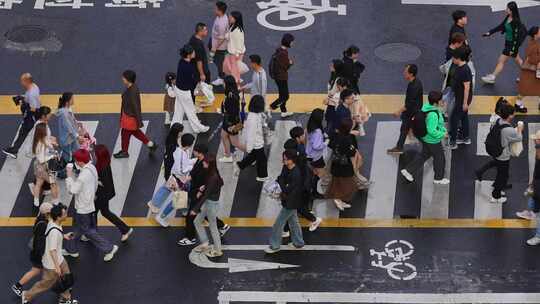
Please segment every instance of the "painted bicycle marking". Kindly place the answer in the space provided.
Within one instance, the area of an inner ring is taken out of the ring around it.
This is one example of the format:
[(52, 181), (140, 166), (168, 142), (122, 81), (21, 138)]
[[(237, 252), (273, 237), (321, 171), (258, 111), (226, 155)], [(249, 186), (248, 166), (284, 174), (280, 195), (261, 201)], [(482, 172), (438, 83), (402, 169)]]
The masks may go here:
[(406, 281), (414, 279), (417, 275), (416, 267), (412, 264), (405, 261), (410, 260), (414, 252), (414, 247), (410, 242), (403, 240), (392, 240), (387, 243), (382, 251), (377, 251), (374, 249), (370, 249), (370, 256), (376, 256), (377, 260), (371, 261), (371, 265), (375, 267), (385, 269), (390, 277), (396, 280), (402, 280)]

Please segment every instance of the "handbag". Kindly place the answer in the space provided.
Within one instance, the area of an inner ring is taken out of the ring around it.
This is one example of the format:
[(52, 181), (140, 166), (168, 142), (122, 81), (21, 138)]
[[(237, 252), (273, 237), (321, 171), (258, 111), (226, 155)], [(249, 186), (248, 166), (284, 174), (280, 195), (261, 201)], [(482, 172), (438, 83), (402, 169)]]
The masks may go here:
[(178, 190), (173, 192), (172, 204), (175, 209), (183, 209), (187, 208), (188, 204), (188, 194), (186, 191), (182, 191)]
[(239, 60), (238, 59), (237, 64), (240, 75), (244, 74), (248, 72), (249, 72), (249, 68), (243, 61)]
[(204, 82), (199, 82), (196, 87), (194, 92), (196, 96), (202, 96), (206, 99), (204, 103), (212, 104), (215, 100), (215, 96), (213, 92), (213, 87), (210, 85)]
[(49, 171), (54, 172), (59, 172), (65, 169), (67, 165), (67, 161), (63, 158), (58, 155), (56, 155), (56, 156), (47, 161), (47, 167)]
[(510, 152), (513, 157), (519, 157), (523, 150), (523, 142), (519, 141), (521, 142), (515, 142), (511, 144), (510, 145)]

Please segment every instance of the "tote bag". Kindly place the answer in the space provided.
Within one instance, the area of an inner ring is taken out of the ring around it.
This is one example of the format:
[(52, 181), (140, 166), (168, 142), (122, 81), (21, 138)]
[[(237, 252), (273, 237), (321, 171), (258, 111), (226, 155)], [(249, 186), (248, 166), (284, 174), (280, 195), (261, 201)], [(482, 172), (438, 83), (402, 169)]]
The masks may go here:
[(188, 204), (188, 195), (186, 191), (181, 191), (179, 190), (174, 192), (173, 191), (173, 195), (172, 204), (175, 209), (183, 209), (187, 208)]

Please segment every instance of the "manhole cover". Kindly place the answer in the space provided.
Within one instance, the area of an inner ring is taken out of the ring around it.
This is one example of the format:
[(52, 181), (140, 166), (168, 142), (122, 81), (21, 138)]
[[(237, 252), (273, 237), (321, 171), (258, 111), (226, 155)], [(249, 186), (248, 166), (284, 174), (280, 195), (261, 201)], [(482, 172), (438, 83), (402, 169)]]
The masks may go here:
[(40, 42), (47, 39), (49, 35), (48, 31), (40, 26), (34, 25), (27, 25), (23, 26), (19, 26), (12, 29), (5, 34), (6, 40), (17, 43), (21, 43), (26, 44), (24, 43)]
[(422, 52), (419, 48), (413, 45), (405, 43), (390, 43), (388, 44), (384, 44), (377, 47), (374, 52), (377, 57), (385, 61), (392, 62), (400, 63), (404, 63), (414, 61), (419, 58)]

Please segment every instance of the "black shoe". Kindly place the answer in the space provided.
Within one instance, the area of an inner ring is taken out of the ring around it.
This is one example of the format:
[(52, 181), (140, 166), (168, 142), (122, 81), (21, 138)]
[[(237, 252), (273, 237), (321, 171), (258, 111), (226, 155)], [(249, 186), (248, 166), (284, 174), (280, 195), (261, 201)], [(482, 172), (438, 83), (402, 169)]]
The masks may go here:
[(128, 153), (123, 151), (119, 151), (119, 152), (113, 155), (114, 158), (119, 159), (125, 158), (129, 158), (129, 154)]
[(525, 107), (524, 106), (522, 107), (516, 105), (515, 108), (515, 112), (522, 113), (527, 113), (528, 111), (529, 110)]
[(60, 299), (58, 303), (61, 304), (79, 304), (79, 301), (75, 299)]
[(17, 283), (16, 283), (11, 286), (11, 290), (19, 297), (21, 297), (22, 293), (23, 289), (22, 291), (22, 286), (21, 286)]
[(475, 170), (475, 175), (478, 181), (482, 181), (482, 177), (483, 177), (481, 173), (482, 172), (476, 171)]
[(5, 148), (1, 151), (5, 154), (10, 157), (14, 159), (17, 159), (17, 155), (18, 151), (16, 151), (11, 147), (7, 148)]

